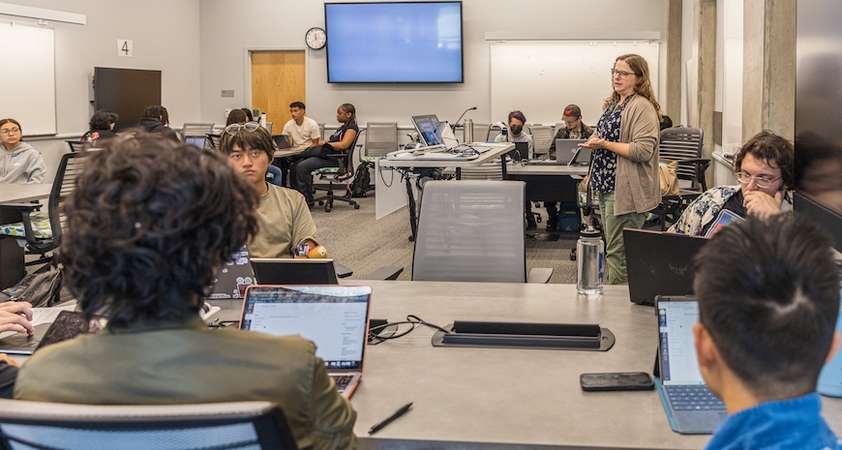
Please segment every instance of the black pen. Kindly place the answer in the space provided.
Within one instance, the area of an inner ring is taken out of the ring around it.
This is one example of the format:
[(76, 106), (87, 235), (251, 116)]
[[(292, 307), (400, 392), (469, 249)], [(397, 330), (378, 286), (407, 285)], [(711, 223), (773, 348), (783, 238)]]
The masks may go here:
[(399, 418), (405, 414), (409, 411), (413, 404), (414, 403), (410, 402), (398, 409), (397, 411), (387, 418), (371, 427), (367, 434), (371, 435), (377, 432), (395, 420)]

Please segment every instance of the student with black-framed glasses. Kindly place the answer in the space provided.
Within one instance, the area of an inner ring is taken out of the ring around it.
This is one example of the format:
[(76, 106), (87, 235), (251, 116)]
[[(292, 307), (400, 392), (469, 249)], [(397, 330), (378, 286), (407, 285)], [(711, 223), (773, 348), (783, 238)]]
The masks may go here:
[(722, 225), (726, 225), (732, 221), (738, 221), (750, 216), (765, 219), (784, 212), (791, 206), (786, 192), (794, 187), (794, 148), (789, 141), (769, 131), (763, 131), (754, 136), (742, 146), (735, 159), (735, 174), (739, 184), (714, 187), (705, 192), (689, 205), (679, 219), (668, 231), (683, 234), (710, 237)]

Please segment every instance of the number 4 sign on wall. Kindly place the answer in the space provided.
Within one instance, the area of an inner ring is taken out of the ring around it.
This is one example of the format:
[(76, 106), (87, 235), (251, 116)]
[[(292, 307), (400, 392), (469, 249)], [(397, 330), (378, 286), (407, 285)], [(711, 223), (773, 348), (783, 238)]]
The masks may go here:
[(131, 57), (133, 56), (133, 40), (119, 39), (117, 41), (117, 46), (118, 56), (122, 56)]

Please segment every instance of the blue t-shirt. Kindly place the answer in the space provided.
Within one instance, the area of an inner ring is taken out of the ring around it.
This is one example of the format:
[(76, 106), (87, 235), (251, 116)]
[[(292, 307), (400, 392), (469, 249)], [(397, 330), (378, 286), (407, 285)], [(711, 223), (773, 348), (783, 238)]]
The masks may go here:
[(842, 448), (838, 439), (821, 416), (821, 401), (818, 394), (814, 393), (787, 400), (767, 402), (730, 416), (717, 430), (705, 448), (707, 450), (782, 450), (786, 449), (813, 450), (837, 450)]

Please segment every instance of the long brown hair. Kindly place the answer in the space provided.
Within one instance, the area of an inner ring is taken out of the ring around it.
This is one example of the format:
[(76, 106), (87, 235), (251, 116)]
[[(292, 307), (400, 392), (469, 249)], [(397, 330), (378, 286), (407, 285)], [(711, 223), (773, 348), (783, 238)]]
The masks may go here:
[[(651, 84), (650, 71), (647, 61), (641, 56), (636, 54), (626, 54), (616, 57), (614, 65), (619, 61), (626, 62), (637, 77), (637, 82), (634, 88), (634, 93), (647, 99), (654, 107), (659, 118), (660, 116), (660, 106), (655, 98), (654, 91)], [(606, 108), (610, 105), (618, 102), (620, 98), (619, 94), (612, 89), (612, 94), (606, 98), (603, 107)]]

